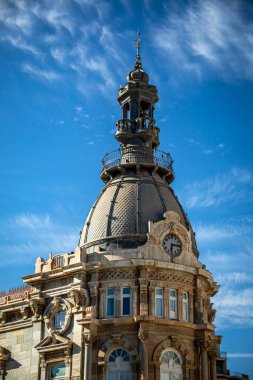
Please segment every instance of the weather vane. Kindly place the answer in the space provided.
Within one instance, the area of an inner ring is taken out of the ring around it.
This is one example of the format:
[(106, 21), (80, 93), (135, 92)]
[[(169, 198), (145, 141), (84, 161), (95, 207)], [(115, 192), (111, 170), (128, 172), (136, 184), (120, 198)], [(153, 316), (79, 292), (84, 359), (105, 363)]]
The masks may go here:
[(140, 37), (140, 33), (138, 30), (137, 35), (137, 40), (135, 40), (136, 44), (137, 56), (136, 56), (139, 61), (140, 59), (140, 53), (141, 45), (142, 41)]

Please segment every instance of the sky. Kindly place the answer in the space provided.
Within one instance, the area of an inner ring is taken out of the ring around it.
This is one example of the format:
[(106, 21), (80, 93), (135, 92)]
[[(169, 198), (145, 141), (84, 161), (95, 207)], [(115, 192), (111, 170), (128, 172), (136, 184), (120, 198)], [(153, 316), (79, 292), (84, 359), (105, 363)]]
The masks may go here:
[(103, 186), (100, 177), (102, 155), (119, 147), (114, 138), (116, 120), (122, 118), (117, 99), (118, 87), (125, 84), (127, 74), (134, 66), (136, 31), (140, 30), (142, 38), (141, 56), (144, 69), (149, 75), (151, 83), (157, 86), (160, 99), (155, 112), (156, 125), (160, 128), (161, 149), (170, 152), (174, 160), (175, 180), (172, 185), (189, 217), (195, 231), (201, 260), (212, 273), (220, 288), (213, 300), (218, 313), (215, 321), (216, 333), (223, 336), (222, 350), (227, 351), (231, 370), (250, 374), (253, 379), (253, 174), (252, 134), (253, 106), (253, 2), (241, 0), (174, 1), (170, 0), (55, 0), (0, 0), (0, 156), (0, 290), (6, 290), (22, 284), (21, 276), (34, 273), (35, 258), (74, 250), (78, 243), (79, 233), (90, 209)]

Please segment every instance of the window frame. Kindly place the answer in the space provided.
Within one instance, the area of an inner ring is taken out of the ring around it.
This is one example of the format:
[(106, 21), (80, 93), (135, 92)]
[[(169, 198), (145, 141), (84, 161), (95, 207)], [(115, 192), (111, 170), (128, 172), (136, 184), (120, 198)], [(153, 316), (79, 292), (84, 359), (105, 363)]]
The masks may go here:
[[(178, 318), (178, 293), (176, 289), (169, 289), (169, 318), (173, 320), (177, 320)], [(175, 308), (173, 311), (171, 308), (171, 302), (174, 301), (175, 303)], [(171, 292), (175, 292), (175, 296), (173, 296), (172, 297)], [(171, 314), (174, 313), (174, 315)]]
[[(115, 317), (115, 288), (111, 287), (106, 289), (106, 317), (109, 318)], [(109, 299), (113, 299), (113, 313), (109, 315), (108, 312), (108, 303)], [(109, 290), (113, 290), (113, 294), (109, 295), (108, 292)]]
[[(54, 363), (50, 363), (52, 364), (48, 365), (48, 374), (47, 379), (50, 380), (65, 380), (66, 376), (66, 366), (64, 362), (56, 362)], [(51, 377), (51, 371), (53, 367), (57, 366), (62, 365), (64, 369), (65, 367), (65, 372), (63, 376)]]
[[(156, 287), (155, 290), (155, 316), (161, 318), (165, 317), (164, 316), (164, 289), (160, 287)], [(157, 300), (161, 300), (161, 314), (160, 316), (157, 312), (157, 304), (158, 304)], [(157, 290), (161, 290), (162, 292), (162, 294), (157, 294)]]
[[(130, 286), (123, 286), (121, 289), (121, 316), (127, 317), (132, 315), (132, 290)], [(127, 298), (129, 299), (129, 312), (128, 314), (124, 314), (124, 299), (128, 299)], [(129, 294), (125, 294), (123, 293), (124, 289), (128, 289), (130, 290)]]
[[(183, 321), (187, 321), (188, 323), (189, 319), (189, 297), (187, 292), (182, 292), (182, 317)], [(184, 295), (186, 295), (186, 298), (184, 298)], [(186, 311), (186, 316), (184, 315), (185, 313)]]

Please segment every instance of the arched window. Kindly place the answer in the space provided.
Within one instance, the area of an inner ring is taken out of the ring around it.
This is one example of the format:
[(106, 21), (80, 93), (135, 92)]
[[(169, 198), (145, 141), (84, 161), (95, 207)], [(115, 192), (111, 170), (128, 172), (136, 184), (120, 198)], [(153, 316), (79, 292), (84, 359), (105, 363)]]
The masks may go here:
[(130, 357), (129, 353), (125, 350), (120, 348), (115, 350), (109, 355), (109, 357), (107, 365), (107, 380), (131, 380), (131, 368)]
[(182, 360), (179, 354), (174, 350), (170, 349), (163, 352), (160, 359), (160, 380), (181, 380), (183, 379), (182, 372)]

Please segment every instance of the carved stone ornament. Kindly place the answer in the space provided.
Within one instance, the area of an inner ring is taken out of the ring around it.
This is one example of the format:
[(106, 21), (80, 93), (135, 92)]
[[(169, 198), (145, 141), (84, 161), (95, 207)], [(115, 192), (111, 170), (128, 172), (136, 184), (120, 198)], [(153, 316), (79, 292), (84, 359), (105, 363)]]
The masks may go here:
[[(51, 335), (54, 333), (60, 334), (64, 334), (70, 325), (72, 313), (72, 309), (71, 305), (67, 300), (60, 297), (54, 297), (54, 298), (46, 308), (43, 317), (48, 331)], [(56, 326), (56, 318), (57, 314), (62, 311), (65, 312), (65, 318), (64, 323), (61, 324), (61, 326)]]
[(138, 332), (138, 338), (139, 338), (141, 342), (145, 342), (148, 338), (148, 331), (142, 328), (140, 328)]
[(23, 319), (24, 320), (28, 319), (30, 315), (30, 307), (28, 306), (21, 306), (20, 311), (21, 314)]
[(6, 323), (7, 319), (7, 313), (2, 311), (0, 311), (0, 324), (3, 325)]
[(83, 335), (83, 339), (85, 344), (91, 344), (96, 340), (97, 336), (95, 334), (89, 333), (84, 333)]
[(165, 219), (155, 223), (151, 225), (150, 231), (148, 234), (148, 241), (152, 244), (162, 244), (162, 240), (167, 234), (171, 234), (175, 235), (179, 237), (182, 243), (182, 251), (187, 251), (187, 252), (191, 250), (191, 240), (190, 235), (186, 228), (182, 225), (180, 221), (180, 216), (176, 212), (172, 211), (167, 211), (164, 215)]
[(33, 314), (34, 318), (37, 319), (41, 317), (42, 315), (43, 308), (45, 303), (45, 300), (42, 298), (35, 298), (30, 300), (29, 305)]
[(79, 289), (81, 290), (75, 289), (71, 289), (68, 294), (69, 298), (70, 297), (74, 304), (74, 310), (72, 311), (76, 311), (80, 309), (80, 307), (88, 307), (90, 302), (88, 291), (87, 289)]

